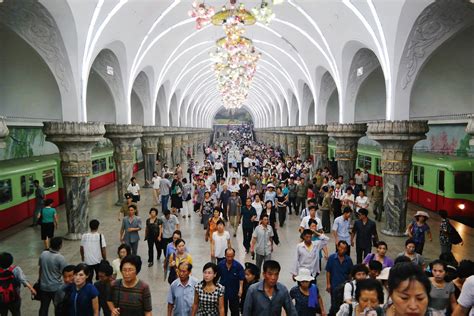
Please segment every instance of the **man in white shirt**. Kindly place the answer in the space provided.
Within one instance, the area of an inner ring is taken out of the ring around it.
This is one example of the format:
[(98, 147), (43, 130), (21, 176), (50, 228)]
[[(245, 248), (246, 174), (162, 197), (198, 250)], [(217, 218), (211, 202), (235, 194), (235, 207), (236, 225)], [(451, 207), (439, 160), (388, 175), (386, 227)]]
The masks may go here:
[(252, 159), (248, 156), (246, 156), (243, 161), (243, 170), (244, 176), (248, 176), (248, 171), (252, 164)]
[(368, 198), (369, 197), (365, 196), (365, 190), (363, 189), (362, 188), (359, 192), (359, 193), (355, 200), (356, 212), (358, 212), (360, 208), (368, 209), (369, 205)]
[[(302, 233), (303, 242), (297, 244), (296, 249), (296, 254), (291, 270), (293, 280), (298, 274), (301, 268), (308, 269), (313, 277), (317, 277), (320, 272), (319, 257), (320, 250), (326, 246), (329, 240), (329, 238), (322, 233), (320, 234), (314, 232), (309, 229), (305, 229)], [(319, 240), (312, 241), (313, 234), (319, 235)]]
[(474, 276), (470, 276), (470, 277), (466, 279), (465, 283), (463, 284), (461, 293), (458, 299), (458, 305), (453, 314), (453, 316), (474, 316)]
[(106, 259), (106, 244), (104, 236), (98, 232), (98, 229), (100, 224), (98, 220), (94, 219), (90, 221), (89, 226), (91, 231), (82, 235), (80, 247), (81, 260), (86, 264), (92, 268), (88, 280), (92, 281), (95, 270), (96, 276), (96, 280), (98, 280), (98, 272), (99, 266), (101, 261)]
[(228, 177), (228, 183), (229, 185), (234, 177), (237, 181), (240, 179), (240, 175), (236, 172), (235, 168), (231, 168), (230, 170), (227, 179)]
[(351, 304), (354, 300), (355, 302), (355, 294), (357, 283), (358, 282), (367, 279), (368, 273), (368, 269), (366, 265), (364, 264), (358, 264), (353, 267), (351, 272), (352, 280), (353, 281), (347, 282), (344, 286), (344, 303)]
[(231, 182), (228, 186), (228, 189), (232, 192), (236, 191), (237, 192), (241, 191), (240, 190), (239, 183), (238, 185), (237, 180), (234, 176), (231, 180)]
[(300, 233), (304, 231), (302, 230), (309, 229), (309, 225), (308, 223), (311, 218), (317, 222), (317, 228), (315, 229), (319, 230), (323, 228), (322, 225), (321, 219), (320, 219), (316, 216), (316, 212), (317, 208), (315, 205), (311, 205), (313, 206), (309, 206), (309, 215), (304, 217), (303, 218), (300, 224), (299, 231)]

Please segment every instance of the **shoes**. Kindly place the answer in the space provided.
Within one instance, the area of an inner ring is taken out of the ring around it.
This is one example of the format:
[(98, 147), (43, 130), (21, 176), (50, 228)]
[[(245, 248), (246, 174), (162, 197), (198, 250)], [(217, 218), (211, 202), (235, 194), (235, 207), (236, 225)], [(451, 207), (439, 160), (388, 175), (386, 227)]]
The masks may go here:
[(186, 218), (185, 214), (184, 216), (183, 214), (182, 218)]
[(188, 218), (191, 218), (191, 215), (188, 215)]
[(149, 262), (148, 264), (148, 268), (149, 267), (153, 266), (153, 262)]
[(233, 237), (236, 237), (236, 234), (234, 232)]

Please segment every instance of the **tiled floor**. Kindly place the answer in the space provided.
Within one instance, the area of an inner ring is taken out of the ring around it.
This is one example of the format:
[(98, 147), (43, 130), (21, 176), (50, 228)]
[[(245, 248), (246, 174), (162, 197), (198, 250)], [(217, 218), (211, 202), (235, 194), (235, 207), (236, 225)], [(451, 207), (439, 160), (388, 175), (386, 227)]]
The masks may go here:
[[(15, 259), (14, 263), (23, 269), (29, 280), (33, 283), (38, 275), (37, 259), (43, 248), (39, 228), (29, 228), (30, 220), (0, 233), (0, 251), (6, 251), (12, 253)], [(98, 218), (101, 223), (100, 231), (105, 235), (107, 246), (108, 259), (114, 259), (119, 242), (119, 234), (120, 224), (117, 220), (118, 209), (114, 204), (116, 200), (116, 193), (115, 184), (111, 185), (91, 193), (89, 218)], [(204, 241), (204, 231), (199, 223), (199, 217), (194, 214), (190, 219), (180, 219), (181, 229), (188, 248), (193, 257), (194, 265), (193, 275), (199, 279), (202, 277), (201, 270), (203, 266), (210, 258), (210, 245)], [(141, 241), (139, 245), (139, 251), (145, 263), (139, 276), (149, 284), (152, 290), (153, 306), (153, 315), (165, 315), (168, 284), (163, 279), (163, 271), (161, 261), (150, 268), (146, 267), (147, 255), (147, 242)], [(279, 230), (281, 244), (275, 249), (273, 258), (279, 261), (283, 267), (280, 276), (280, 281), (289, 287), (294, 285), (289, 273), (289, 268), (294, 256), (294, 247), (298, 240), (297, 229), (300, 221), (292, 214), (287, 221), (287, 226)], [(474, 240), (474, 229), (454, 221), (454, 224), (465, 240), (464, 246), (454, 246), (453, 250), (457, 259), (474, 259), (472, 244)], [(425, 245), (425, 255), (428, 260), (434, 259), (439, 253), (438, 231), (440, 219), (433, 213), (429, 223), (433, 231), (433, 242)], [(79, 241), (66, 241), (61, 252), (69, 263), (76, 263), (80, 262)], [(30, 300), (29, 291), (23, 288), (22, 293), (23, 302), (22, 307), (23, 315), (36, 315), (39, 308), (39, 302)], [(380, 234), (380, 238), (388, 243), (389, 247), (388, 254), (393, 257), (403, 249), (404, 238), (389, 237)], [(232, 246), (237, 249), (236, 259), (242, 263), (251, 260), (250, 256), (245, 254), (242, 244), (241, 230), (236, 238), (232, 238)], [(142, 189), (142, 200), (139, 205), (143, 221), (152, 202), (152, 194), (151, 189)], [(64, 206), (58, 208), (60, 221), (58, 236), (65, 235), (66, 229)], [(325, 276), (321, 275), (318, 279), (321, 288), (325, 290)], [(137, 176), (139, 183), (143, 183), (143, 173), (139, 172)], [(325, 301), (328, 302), (328, 294), (322, 290)], [(411, 207), (410, 216), (414, 213), (415, 208)], [(329, 249), (334, 250), (332, 241)]]

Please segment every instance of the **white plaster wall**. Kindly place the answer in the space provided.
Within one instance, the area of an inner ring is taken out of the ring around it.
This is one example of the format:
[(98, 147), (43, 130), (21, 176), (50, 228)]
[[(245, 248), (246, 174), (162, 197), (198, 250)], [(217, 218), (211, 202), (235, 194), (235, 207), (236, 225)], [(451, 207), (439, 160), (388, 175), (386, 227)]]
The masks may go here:
[(132, 90), (131, 97), (131, 123), (134, 124), (143, 124), (144, 122), (143, 106), (142, 103), (134, 90)]
[(88, 121), (98, 121), (102, 122), (115, 123), (115, 117), (116, 119), (115, 111), (114, 100), (107, 85), (100, 76), (96, 74), (94, 70), (91, 70), (89, 77), (88, 83), (87, 100), (87, 105)]
[(386, 94), (384, 76), (382, 69), (379, 67), (372, 72), (361, 85), (356, 99), (355, 108), (355, 122), (363, 121), (378, 120), (385, 120), (386, 104)]
[(62, 120), (61, 99), (59, 89), (55, 79), (49, 68), (39, 55), (22, 39), (9, 29), (0, 25), (0, 115), (10, 117), (32, 119), (39, 121), (48, 120)]
[(410, 118), (459, 114), (474, 113), (474, 64), (473, 60), (474, 52), (474, 27), (470, 27), (446, 43), (437, 50), (421, 71), (417, 78), (412, 91), (410, 109)]
[(338, 122), (339, 122), (339, 102), (337, 89), (335, 89), (328, 101), (326, 118), (327, 116), (327, 123)]

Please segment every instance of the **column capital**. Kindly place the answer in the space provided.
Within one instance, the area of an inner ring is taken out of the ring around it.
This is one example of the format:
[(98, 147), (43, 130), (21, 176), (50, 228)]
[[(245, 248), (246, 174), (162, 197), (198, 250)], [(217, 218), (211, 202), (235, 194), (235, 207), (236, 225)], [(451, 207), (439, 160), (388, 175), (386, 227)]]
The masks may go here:
[(159, 126), (143, 126), (142, 135), (142, 136), (155, 137), (159, 137), (164, 135), (164, 131), (163, 127)]
[(43, 122), (43, 132), (46, 136), (46, 140), (53, 143), (58, 146), (61, 160), (61, 172), (63, 176), (72, 177), (76, 177), (89, 176), (91, 172), (91, 151), (93, 147), (98, 141), (102, 139), (105, 132), (103, 123), (93, 122), (84, 123), (76, 122)]
[(132, 139), (134, 140), (142, 136), (143, 130), (143, 126), (139, 125), (123, 124), (105, 124), (105, 131), (106, 129), (105, 137), (111, 139), (112, 141), (116, 139), (118, 140), (121, 139), (128, 140)]
[(368, 137), (380, 143), (382, 156), (381, 167), (384, 174), (396, 174), (405, 175), (410, 173), (411, 169), (411, 159), (413, 146), (418, 141), (426, 138), (426, 134), (429, 130), (428, 121), (380, 121), (378, 122), (369, 123), (368, 128)]
[(327, 132), (330, 137), (342, 137), (359, 138), (365, 136), (367, 129), (367, 124), (363, 123), (345, 124), (333, 123), (327, 124)]
[(9, 130), (5, 121), (5, 117), (1, 116), (0, 117), (0, 149), (3, 148), (5, 148), (5, 139), (9, 134)]

